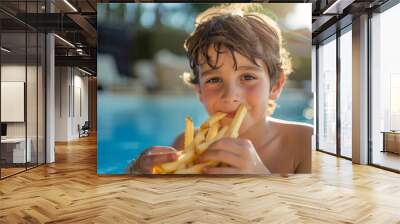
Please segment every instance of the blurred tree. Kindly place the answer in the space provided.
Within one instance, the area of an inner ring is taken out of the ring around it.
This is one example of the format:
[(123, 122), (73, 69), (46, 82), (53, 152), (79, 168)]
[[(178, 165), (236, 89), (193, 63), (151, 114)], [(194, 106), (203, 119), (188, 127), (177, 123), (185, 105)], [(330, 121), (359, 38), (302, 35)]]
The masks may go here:
[(112, 11), (114, 11), (113, 13), (116, 18), (117, 16), (117, 18), (122, 20), (125, 16), (126, 9), (126, 5), (124, 4), (117, 4), (117, 7)]
[(277, 18), (285, 18), (288, 14), (292, 13), (295, 9), (295, 4), (289, 3), (272, 3), (268, 4), (265, 4), (264, 6), (268, 11), (273, 12), (273, 13), (276, 17)]
[(311, 59), (306, 57), (293, 57), (292, 59), (293, 69), (293, 73), (289, 75), (288, 79), (296, 81), (311, 80)]

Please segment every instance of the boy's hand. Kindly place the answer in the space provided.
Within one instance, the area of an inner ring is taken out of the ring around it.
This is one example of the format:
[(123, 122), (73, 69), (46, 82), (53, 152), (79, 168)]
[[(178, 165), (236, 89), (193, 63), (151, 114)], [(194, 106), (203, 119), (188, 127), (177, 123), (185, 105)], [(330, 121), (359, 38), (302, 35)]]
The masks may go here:
[(152, 169), (155, 165), (159, 165), (163, 163), (172, 162), (178, 159), (178, 157), (177, 150), (171, 147), (163, 146), (153, 146), (143, 151), (142, 154), (138, 157), (133, 166), (134, 172), (136, 174), (152, 174)]
[(198, 162), (215, 161), (219, 161), (229, 165), (231, 167), (206, 167), (204, 170), (205, 173), (210, 174), (271, 174), (269, 170), (265, 166), (258, 155), (253, 145), (250, 140), (244, 139), (223, 138), (210, 145), (207, 151), (198, 158)]

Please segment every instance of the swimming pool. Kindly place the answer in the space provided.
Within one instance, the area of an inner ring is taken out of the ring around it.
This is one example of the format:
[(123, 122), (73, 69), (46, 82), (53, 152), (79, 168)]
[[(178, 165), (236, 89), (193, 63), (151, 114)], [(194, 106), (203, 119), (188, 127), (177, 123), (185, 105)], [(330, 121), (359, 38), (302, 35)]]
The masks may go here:
[[(191, 116), (195, 125), (199, 126), (208, 116), (204, 108), (198, 100), (196, 96), (156, 96), (158, 97), (147, 96), (114, 95), (102, 92), (98, 92), (98, 139), (97, 170), (98, 174), (123, 174), (130, 161), (138, 156), (143, 149), (156, 145), (171, 145), (176, 136), (184, 130), (186, 116)], [(280, 99), (277, 103), (280, 105), (274, 113), (274, 117), (288, 120), (312, 123), (312, 120), (307, 120), (302, 115), (302, 110), (308, 106), (308, 100), (292, 96), (288, 93), (282, 95)]]

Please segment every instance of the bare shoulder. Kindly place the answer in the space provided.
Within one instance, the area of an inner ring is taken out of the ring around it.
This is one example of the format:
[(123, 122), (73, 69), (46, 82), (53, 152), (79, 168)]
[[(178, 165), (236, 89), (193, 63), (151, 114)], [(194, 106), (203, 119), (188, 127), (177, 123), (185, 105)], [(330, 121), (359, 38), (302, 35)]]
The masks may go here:
[(270, 118), (270, 122), (273, 123), (274, 127), (278, 128), (282, 134), (286, 135), (290, 135), (292, 139), (293, 138), (304, 138), (311, 137), (313, 133), (313, 126), (305, 123), (299, 122), (288, 121), (274, 118)]
[(311, 164), (312, 158), (311, 153), (312, 149), (311, 142), (312, 142), (313, 128), (311, 125), (303, 123), (297, 122), (286, 121), (277, 119), (271, 119), (273, 126), (277, 128), (282, 135), (281, 136), (285, 139), (284, 143), (284, 147), (293, 157), (293, 165), (292, 169), (293, 173), (311, 173)]

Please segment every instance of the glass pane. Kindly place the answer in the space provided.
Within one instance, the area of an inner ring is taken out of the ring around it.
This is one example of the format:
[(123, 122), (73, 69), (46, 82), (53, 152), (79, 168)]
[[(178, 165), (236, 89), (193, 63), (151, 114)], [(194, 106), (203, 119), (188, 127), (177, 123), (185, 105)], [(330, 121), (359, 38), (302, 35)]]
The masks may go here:
[(400, 20), (400, 3), (385, 12), (378, 14), (372, 18), (372, 53), (372, 78), (371, 82), (372, 88), (372, 120), (372, 163), (393, 169), (400, 170), (400, 106), (398, 97), (400, 94), (400, 69), (398, 59), (398, 52), (400, 52), (400, 46), (397, 41), (400, 37), (400, 33), (398, 29), (393, 29), (393, 27), (397, 27)]
[(32, 167), (37, 165), (37, 134), (38, 130), (37, 119), (37, 102), (37, 92), (37, 77), (38, 69), (37, 67), (38, 59), (37, 55), (38, 51), (37, 47), (38, 45), (37, 40), (38, 42), (37, 32), (28, 32), (27, 35), (27, 54), (27, 93), (26, 97), (27, 105), (27, 143), (29, 146), (31, 152), (28, 161), (28, 168)]
[(352, 34), (351, 30), (343, 34), (340, 38), (340, 61), (341, 65), (340, 80), (340, 109), (341, 131), (341, 155), (347, 157), (352, 158)]
[(1, 42), (2, 48), (7, 50), (1, 50), (1, 105), (1, 119), (3, 130), (1, 144), (1, 154), (2, 178), (21, 171), (25, 170), (25, 161), (30, 158), (30, 151), (26, 149), (26, 133), (25, 110), (26, 73), (26, 36), (25, 32), (6, 32), (1, 33)]
[(326, 151), (332, 153), (336, 153), (336, 40), (335, 39), (325, 44), (321, 45), (318, 49), (318, 106), (319, 110), (318, 121), (318, 146), (320, 150)]
[(45, 163), (45, 56), (46, 58), (45, 49), (45, 34), (40, 33), (38, 37), (39, 38), (38, 53), (38, 61), (39, 59), (38, 68), (38, 78), (37, 76), (38, 84), (38, 163), (41, 164)]
[[(30, 144), (31, 150), (31, 161), (27, 164), (28, 168), (33, 167), (38, 165), (38, 99), (39, 96), (38, 91), (38, 76), (39, 70), (38, 66), (39, 62), (39, 48), (39, 36), (36, 30), (28, 30), (27, 37), (28, 39), (27, 44), (28, 42), (27, 73), (27, 132), (27, 143)], [(32, 14), (41, 12), (41, 5), (37, 0), (32, 2), (27, 2), (27, 12)], [(28, 13), (28, 19), (34, 24), (38, 23), (38, 17), (34, 16), (31, 19)]]

